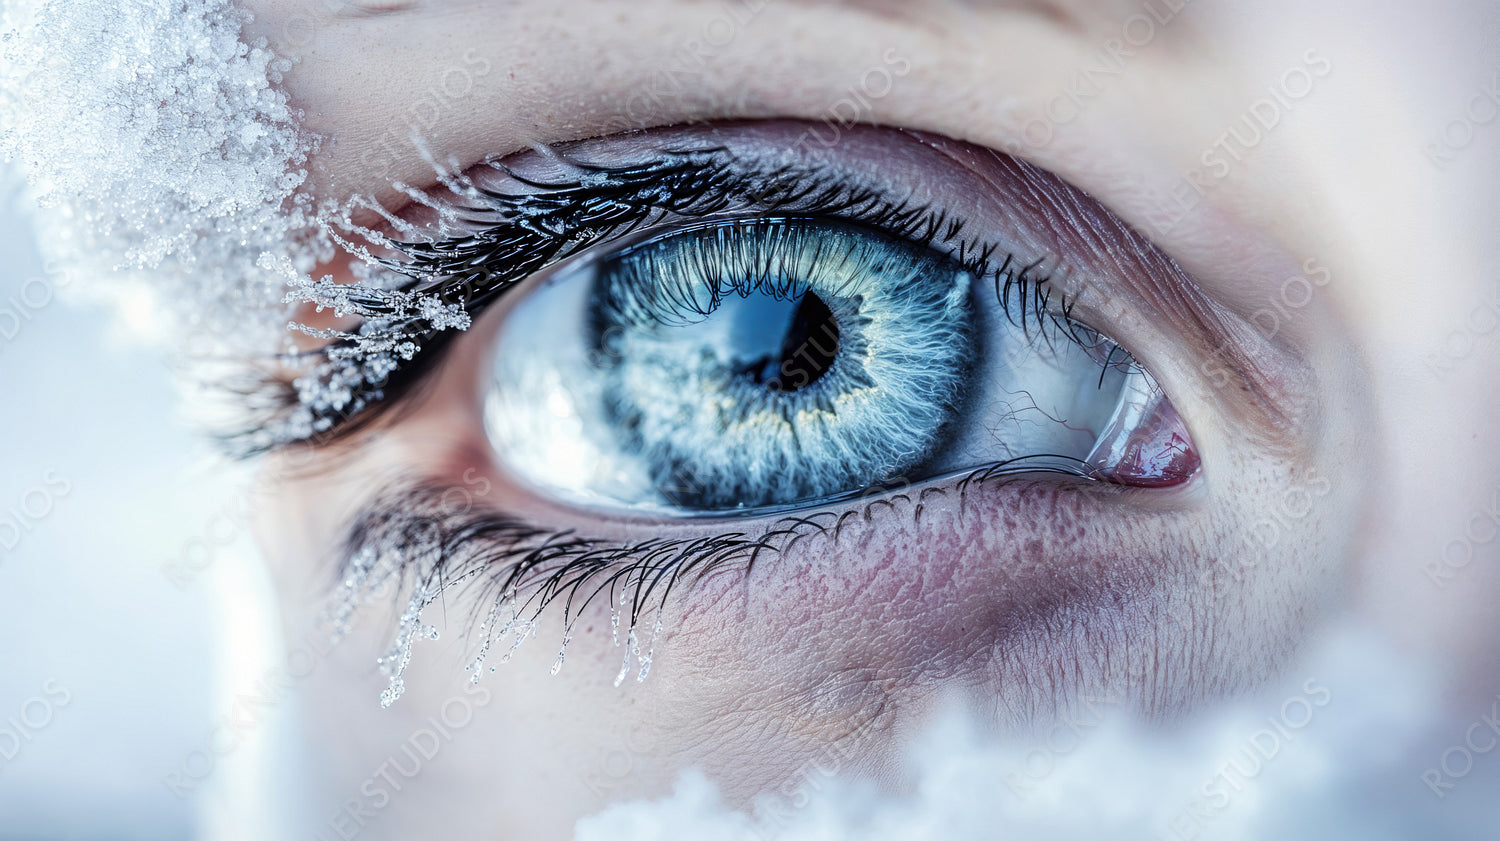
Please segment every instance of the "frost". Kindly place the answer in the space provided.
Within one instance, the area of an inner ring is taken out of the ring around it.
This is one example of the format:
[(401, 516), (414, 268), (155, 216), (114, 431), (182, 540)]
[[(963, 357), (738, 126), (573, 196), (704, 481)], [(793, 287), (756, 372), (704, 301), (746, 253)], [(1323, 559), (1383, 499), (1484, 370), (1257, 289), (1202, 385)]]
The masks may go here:
[(285, 296), (287, 303), (305, 302), (314, 304), (318, 309), (331, 308), (337, 316), (357, 315), (366, 318), (393, 322), (423, 320), (434, 330), (467, 329), (470, 324), (468, 312), (460, 305), (447, 303), (432, 295), (402, 291), (362, 284), (338, 284), (328, 278), (315, 281), (298, 279), (293, 281), (293, 287)]
[(24, 176), (47, 269), (78, 285), (89, 296), (122, 302), (149, 302), (148, 335), (181, 351), (200, 384), (244, 374), (212, 368), (224, 360), (267, 361), (289, 346), (288, 326), (299, 305), (311, 304), (364, 319), (358, 328), (347, 332), (297, 327), (303, 333), (337, 343), (328, 353), (290, 356), (303, 364), (293, 392), (298, 404), (282, 412), (248, 444), (252, 450), (309, 437), (382, 398), (377, 385), (420, 350), (417, 335), (469, 327), (465, 308), (419, 292), (399, 290), (416, 282), (380, 266), (360, 267), (353, 286), (308, 276), (342, 247), (373, 263), (367, 248), (350, 243), (334, 231), (340, 228), (380, 245), (384, 238), (348, 223), (356, 201), (315, 203), (302, 189), (318, 139), (298, 129), (299, 116), (277, 85), (293, 63), (274, 55), (263, 38), (247, 43), (240, 36), (251, 15), (226, 0), (104, 2), (100, 0), (10, 0), (0, 12), (0, 155)]
[(21, 0), (7, 4), (0, 22), (0, 155), (21, 167), (37, 207), (37, 229), (48, 264), (104, 297), (120, 296), (129, 285), (151, 290), (159, 328), (181, 338), (184, 326), (222, 346), (267, 350), (285, 321), (281, 278), (255, 270), (264, 254), (307, 271), (327, 245), (313, 224), (308, 200), (297, 195), (313, 140), (299, 133), (285, 95), (271, 86), (280, 66), (262, 41), (246, 44), (238, 36), (249, 16), (224, 0), (108, 3), (97, 0)]

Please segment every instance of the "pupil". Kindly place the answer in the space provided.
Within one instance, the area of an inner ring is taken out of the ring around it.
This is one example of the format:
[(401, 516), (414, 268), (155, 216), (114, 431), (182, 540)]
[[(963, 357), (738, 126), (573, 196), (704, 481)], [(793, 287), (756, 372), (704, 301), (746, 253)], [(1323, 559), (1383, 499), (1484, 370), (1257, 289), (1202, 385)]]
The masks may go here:
[(801, 297), (776, 356), (762, 356), (741, 370), (752, 382), (777, 392), (793, 392), (813, 385), (831, 369), (838, 354), (839, 344), (839, 331), (836, 320), (827, 305), (811, 291)]
[(830, 370), (838, 354), (839, 342), (839, 329), (832, 312), (818, 296), (809, 292), (803, 296), (781, 351), (781, 363), (778, 367), (779, 377), (767, 383), (772, 389), (792, 391), (812, 385)]

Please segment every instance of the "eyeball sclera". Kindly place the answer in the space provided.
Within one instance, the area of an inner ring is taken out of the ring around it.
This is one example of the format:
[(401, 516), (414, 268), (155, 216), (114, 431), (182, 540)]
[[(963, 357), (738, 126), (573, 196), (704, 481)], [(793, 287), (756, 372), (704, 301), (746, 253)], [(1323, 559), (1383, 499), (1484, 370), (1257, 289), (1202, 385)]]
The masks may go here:
[[(1157, 452), (1182, 425), (1158, 387), (1139, 366), (1101, 363), (1098, 350), (1059, 336), (1035, 336), (1041, 325), (1016, 323), (1017, 300), (1007, 309), (961, 265), (930, 248), (834, 219), (717, 220), (582, 254), (534, 279), (502, 316), (485, 419), (499, 462), (523, 481), (566, 503), (677, 516), (743, 513), (800, 507), (1004, 462), (1020, 470), (1060, 470), (1133, 485), (1175, 485), (1197, 469), (1190, 442), (1174, 461)], [(1020, 285), (1003, 293), (1029, 295)]]

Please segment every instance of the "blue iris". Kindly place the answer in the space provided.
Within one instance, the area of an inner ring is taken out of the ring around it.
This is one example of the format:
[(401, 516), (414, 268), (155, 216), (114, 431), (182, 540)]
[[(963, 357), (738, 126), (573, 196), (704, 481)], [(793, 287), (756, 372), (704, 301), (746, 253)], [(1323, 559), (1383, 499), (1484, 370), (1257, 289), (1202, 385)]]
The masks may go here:
[(621, 447), (639, 461), (663, 498), (677, 506), (709, 510), (777, 505), (832, 496), (896, 479), (934, 457), (965, 398), (978, 338), (970, 301), (972, 277), (952, 258), (858, 225), (828, 220), (758, 219), (716, 223), (662, 235), (618, 252), (600, 263), (594, 278), (592, 330), (604, 353), (600, 356), (601, 398)]

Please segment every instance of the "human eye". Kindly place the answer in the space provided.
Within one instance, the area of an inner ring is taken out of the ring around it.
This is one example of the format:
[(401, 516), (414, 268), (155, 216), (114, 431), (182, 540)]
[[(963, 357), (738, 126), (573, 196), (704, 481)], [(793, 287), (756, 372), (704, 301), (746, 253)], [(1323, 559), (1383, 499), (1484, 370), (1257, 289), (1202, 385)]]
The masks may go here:
[[(429, 303), (363, 291), (387, 331), (406, 326), (424, 350), (381, 375), (375, 424), (396, 438), (404, 475), (367, 499), (349, 531), (337, 617), (393, 576), (407, 581), (410, 601), (386, 663), (408, 663), (428, 606), (477, 581), (482, 654), (530, 639), (551, 605), (560, 605), (565, 653), (575, 625), (598, 609), (648, 672), (652, 643), (666, 621), (712, 572), (748, 575), (761, 558), (776, 557), (774, 580), (795, 576), (819, 534), (836, 550), (842, 576), (857, 576), (878, 552), (847, 549), (846, 524), (863, 521), (866, 541), (893, 540), (983, 573), (992, 553), (1029, 559), (1006, 576), (1043, 569), (1048, 582), (1027, 581), (1041, 599), (1080, 568), (1106, 562), (1127, 576), (1154, 576), (1192, 561), (1192, 529), (1159, 546), (1173, 519), (1197, 518), (1213, 465), (1200, 455), (1190, 419), (1220, 411), (1213, 388), (1184, 356), (1211, 346), (1214, 369), (1272, 413), (1282, 396), (1245, 346), (1250, 338), (1224, 329), (1181, 267), (1084, 193), (1015, 158), (942, 138), (879, 128), (851, 128), (835, 145), (808, 145), (800, 124), (791, 121), (661, 129), (532, 150), (446, 174), (383, 231), (357, 231), (385, 251), (376, 261)], [(474, 325), (462, 336), (423, 329), (422, 309), (472, 312)], [(498, 491), (456, 513), (444, 501), (477, 478)], [(989, 590), (975, 581), (946, 596), (942, 615)], [(387, 704), (403, 692), (402, 665), (392, 672)], [(901, 564), (874, 577), (907, 580)]]
[[(1188, 480), (1199, 460), (1180, 418), (1153, 378), (1120, 346), (1071, 316), (1067, 299), (1049, 282), (1061, 256), (1020, 254), (1015, 245), (965, 238), (969, 224), (934, 205), (901, 206), (874, 200), (853, 209), (824, 200), (806, 203), (798, 215), (782, 215), (773, 202), (635, 232), (627, 243), (606, 242), (529, 280), (499, 316), (486, 421), (500, 463), (531, 484), (568, 501), (673, 515), (747, 513), (826, 502), (964, 472), (1049, 472), (1132, 485), (1168, 486)], [(811, 171), (794, 176), (835, 194), (852, 188)], [(891, 217), (904, 221), (902, 234), (880, 226)]]

